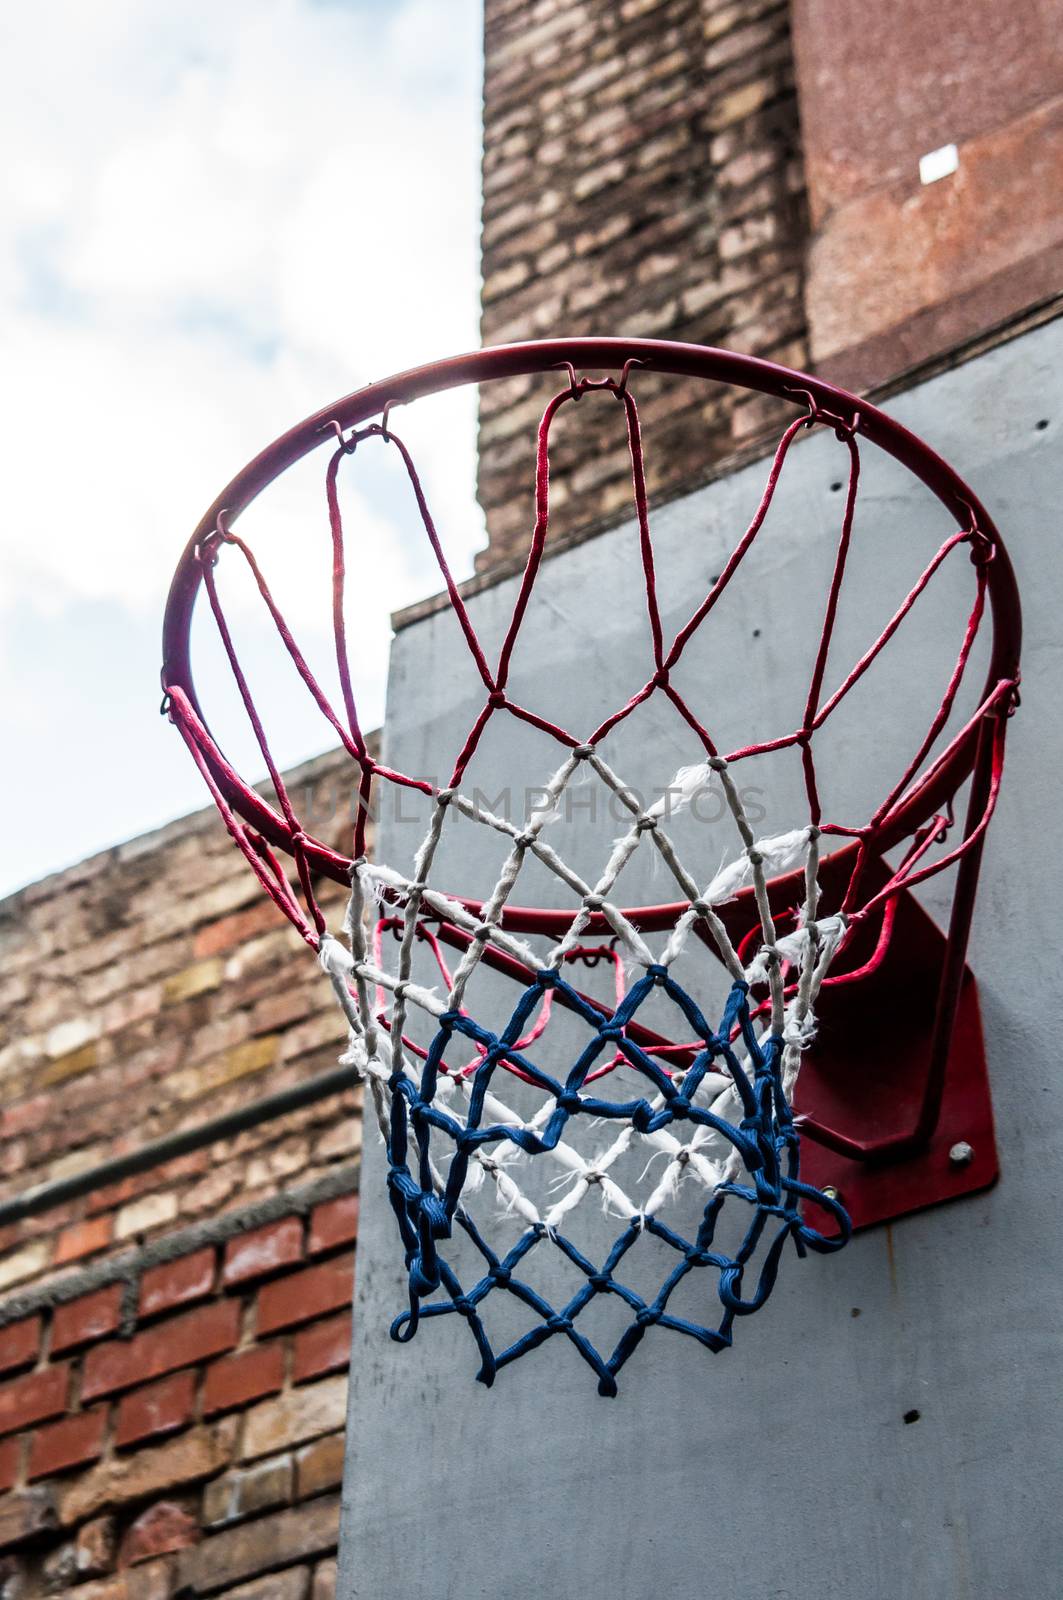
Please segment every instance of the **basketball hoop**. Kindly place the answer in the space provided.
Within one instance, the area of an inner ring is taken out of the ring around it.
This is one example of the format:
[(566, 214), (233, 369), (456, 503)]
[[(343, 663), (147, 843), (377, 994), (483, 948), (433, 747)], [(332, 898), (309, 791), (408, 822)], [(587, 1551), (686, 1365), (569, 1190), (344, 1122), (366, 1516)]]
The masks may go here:
[[(983, 844), (1000, 785), (1007, 720), (1017, 703), (1020, 610), (1012, 569), (989, 515), (950, 466), (880, 410), (819, 380), (749, 357), (665, 341), (574, 339), (501, 347), (414, 370), (357, 392), (288, 433), (237, 476), (210, 509), (185, 550), (170, 593), (164, 629), (163, 706), (181, 733), (234, 839), (266, 892), (319, 956), (350, 1026), (349, 1061), (368, 1084), (387, 1146), (390, 1193), (406, 1263), (410, 1306), (392, 1326), (396, 1339), (412, 1338), (422, 1317), (458, 1314), (477, 1341), (481, 1380), (560, 1333), (592, 1368), (604, 1395), (651, 1326), (682, 1333), (717, 1351), (730, 1343), (734, 1318), (758, 1310), (770, 1294), (787, 1240), (799, 1254), (837, 1250), (858, 1226), (985, 1186), (997, 1173), (976, 996), (964, 961)], [(642, 688), (587, 727), (568, 727), (514, 696), (511, 661), (541, 569), (549, 530), (550, 430), (559, 411), (594, 391), (619, 405), (627, 435), (641, 577), (653, 659)], [(397, 452), (483, 696), (445, 782), (393, 769), (372, 755), (358, 717), (344, 615), (347, 560), (338, 485), (343, 462), (372, 439)], [(815, 658), (799, 725), (732, 749), (722, 748), (709, 711), (676, 685), (683, 652), (710, 621), (763, 529), (794, 442), (817, 428), (835, 434), (848, 459), (848, 479)], [(445, 557), (413, 456), (393, 423), (396, 408), (457, 385), (556, 371), (561, 377), (539, 425), (531, 546), (501, 650), (489, 657)], [(661, 614), (635, 391), (642, 372), (721, 381), (792, 402), (758, 507), (727, 560), (670, 639)], [(972, 590), (965, 626), (936, 711), (869, 816), (855, 821), (825, 814), (815, 756), (816, 737), (902, 628), (941, 567), (969, 554)], [(286, 787), (234, 642), (214, 572), (220, 559), (244, 561), (299, 678), (350, 759), (358, 806), (349, 857), (308, 834)], [(938, 498), (954, 525), (878, 635), (831, 690), (825, 676), (853, 537), (863, 445), (889, 454)], [(341, 706), (331, 704), (301, 650), (238, 519), (260, 493), (312, 450), (325, 450), (324, 503), (333, 555), (332, 617)], [(211, 734), (193, 684), (189, 643), (193, 607), (202, 588), (278, 801), (268, 805), (234, 769)], [(491, 722), (507, 717), (550, 741), (558, 754), (533, 815), (515, 820), (473, 803), (464, 781)], [(610, 735), (655, 696), (680, 719), (692, 759), (663, 777), (668, 799), (644, 804), (610, 756)], [(550, 839), (564, 795), (584, 778), (602, 786), (627, 817), (619, 838), (604, 840), (596, 877), (578, 871)], [(735, 774), (784, 749), (800, 757), (805, 811), (785, 831), (758, 836)], [(426, 833), (410, 861), (368, 860), (365, 827), (377, 784), (418, 794), (428, 813)], [(439, 873), (440, 841), (456, 816), (475, 824), (506, 853), (493, 893), (476, 900)], [(733, 826), (733, 857), (717, 867), (681, 856), (668, 823), (714, 784)], [(570, 1220), (591, 1195), (621, 1224), (603, 1259), (573, 1242)], [(649, 852), (674, 888), (661, 904), (624, 904), (624, 870)], [(951, 867), (956, 873), (948, 935), (940, 934), (911, 891)], [(557, 1306), (529, 1278), (537, 1251), (558, 1251), (578, 1286)], [(517, 984), (508, 1015), (479, 1015), (469, 993), (483, 972), (501, 973)], [(671, 1308), (680, 1284), (707, 1269), (716, 1286), (714, 1315), (681, 1316)], [(890, 1077), (860, 1073), (860, 1018), (895, 1042)], [(603, 1297), (624, 1311), (626, 1326), (609, 1351), (584, 1334), (587, 1308)], [(953, 725), (974, 645), (984, 628), (993, 636), (976, 709)], [(498, 1349), (488, 1327), (492, 1296), (502, 1292), (526, 1311), (529, 1324)], [(329, 929), (313, 887), (320, 875), (351, 887), (345, 929)], [(726, 971), (730, 993), (713, 1016), (698, 986), (675, 976), (700, 964)], [(519, 904), (523, 869), (548, 872), (568, 908)], [(627, 1267), (649, 1239), (666, 1262), (654, 1293), (633, 1289)], [(942, 1160), (956, 1127), (979, 1130), (968, 1162)], [(522, 1179), (530, 1161), (546, 1163), (557, 1180), (544, 1201)], [(475, 1283), (459, 1279), (452, 1248), (457, 1231), (479, 1266)], [(696, 1226), (684, 1232), (672, 1213), (689, 1192), (701, 1195)], [(579, 1040), (560, 1058), (550, 1048), (562, 1013)], [(516, 1235), (501, 1248), (484, 1216), (502, 1210)], [(611, 994), (588, 994), (585, 974), (609, 977)], [(966, 821), (957, 829), (952, 801), (967, 784)], [(738, 1236), (725, 1241), (724, 1216), (742, 1215)], [(833, 1018), (828, 1042), (816, 1037), (824, 1014)]]

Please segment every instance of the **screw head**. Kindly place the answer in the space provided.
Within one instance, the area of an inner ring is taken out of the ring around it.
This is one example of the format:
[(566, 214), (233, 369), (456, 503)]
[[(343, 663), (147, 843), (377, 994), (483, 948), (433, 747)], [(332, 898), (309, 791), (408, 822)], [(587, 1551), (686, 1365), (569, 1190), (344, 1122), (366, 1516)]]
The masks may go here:
[(952, 1146), (949, 1151), (949, 1160), (952, 1166), (959, 1168), (967, 1167), (973, 1161), (975, 1152), (972, 1146), (965, 1141), (959, 1141)]
[(822, 1192), (829, 1200), (837, 1201), (839, 1198), (839, 1190), (833, 1185), (824, 1185)]

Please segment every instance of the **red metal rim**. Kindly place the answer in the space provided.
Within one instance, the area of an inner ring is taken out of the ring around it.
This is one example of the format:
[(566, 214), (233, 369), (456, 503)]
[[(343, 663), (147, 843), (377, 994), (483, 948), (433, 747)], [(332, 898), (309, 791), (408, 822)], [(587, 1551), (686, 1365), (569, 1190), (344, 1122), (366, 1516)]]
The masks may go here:
[[(567, 368), (597, 372), (620, 372), (628, 362), (665, 375), (697, 377), (771, 395), (817, 411), (893, 457), (934, 494), (961, 527), (975, 525), (992, 548), (986, 576), (992, 626), (992, 646), (984, 698), (1003, 680), (1017, 680), (1021, 632), (1021, 610), (1013, 569), (994, 521), (964, 480), (924, 442), (873, 405), (818, 378), (753, 357), (702, 346), (667, 341), (612, 338), (570, 338), (500, 346), (422, 366), (370, 385), (316, 413), (270, 445), (232, 480), (206, 512), (185, 548), (172, 582), (164, 617), (162, 685), (165, 693), (182, 692), (208, 733), (203, 753), (215, 781), (235, 811), (270, 843), (287, 850), (291, 840), (285, 820), (236, 773), (210, 735), (194, 686), (190, 656), (191, 621), (204, 570), (196, 554), (200, 541), (213, 532), (223, 511), (230, 526), (263, 490), (313, 449), (334, 443), (333, 422), (345, 430), (360, 425), (391, 407), (465, 384)], [(976, 726), (934, 773), (932, 781), (916, 787), (891, 813), (874, 843), (881, 852), (892, 848), (941, 809), (972, 772), (977, 748)], [(305, 851), (311, 869), (346, 883), (351, 862), (315, 838), (306, 839)], [(508, 927), (547, 932), (557, 913), (511, 907), (503, 919)], [(682, 905), (629, 908), (626, 914), (642, 926), (669, 926), (683, 909)]]

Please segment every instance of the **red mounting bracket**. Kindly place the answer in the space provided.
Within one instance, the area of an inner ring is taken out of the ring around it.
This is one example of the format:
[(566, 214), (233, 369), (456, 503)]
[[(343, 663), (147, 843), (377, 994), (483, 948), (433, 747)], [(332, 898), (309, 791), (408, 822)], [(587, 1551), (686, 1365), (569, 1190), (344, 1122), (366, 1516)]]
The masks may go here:
[[(899, 896), (889, 946), (877, 969), (848, 984), (843, 976), (823, 986), (817, 1006), (818, 1036), (804, 1058), (794, 1098), (796, 1112), (810, 1121), (802, 1129), (802, 1179), (820, 1188), (834, 1189), (858, 1229), (987, 1188), (999, 1176), (993, 1117), (976, 982), (966, 965), (960, 973), (951, 1034), (938, 1044), (944, 971), (949, 948), (947, 939), (908, 891)], [(914, 1132), (938, 1092), (941, 1106), (931, 1128), (906, 1149), (904, 1136)], [(860, 948), (847, 953), (847, 967), (854, 970), (867, 955), (874, 930), (868, 930)], [(943, 1054), (939, 1084), (934, 1084), (936, 1048)], [(809, 1219), (821, 1223), (823, 1215), (817, 1208)]]

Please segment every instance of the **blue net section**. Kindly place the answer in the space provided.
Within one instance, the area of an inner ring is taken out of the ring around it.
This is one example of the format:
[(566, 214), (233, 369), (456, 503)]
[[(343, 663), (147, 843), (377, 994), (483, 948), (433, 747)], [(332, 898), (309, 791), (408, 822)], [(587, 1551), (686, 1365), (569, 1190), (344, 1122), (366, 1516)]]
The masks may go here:
[[(456, 1314), (466, 1322), (480, 1355), (479, 1381), (491, 1386), (499, 1370), (561, 1334), (597, 1375), (599, 1394), (616, 1395), (618, 1374), (651, 1327), (687, 1335), (715, 1352), (730, 1345), (734, 1318), (759, 1310), (771, 1294), (787, 1239), (799, 1255), (837, 1251), (849, 1239), (851, 1224), (838, 1200), (800, 1181), (800, 1140), (780, 1076), (784, 1041), (776, 1035), (756, 1038), (745, 982), (733, 983), (718, 1030), (712, 1030), (698, 1005), (661, 964), (640, 976), (611, 1015), (593, 1007), (554, 970), (540, 970), (522, 994), (501, 1032), (494, 1034), (458, 1010), (442, 1014), (418, 1083), (403, 1067), (390, 1078), (389, 1191), (405, 1250), (410, 1302), (390, 1330), (399, 1342), (414, 1337), (423, 1318)], [(645, 1211), (627, 1218), (599, 1265), (562, 1232), (542, 1221), (528, 1225), (505, 1253), (495, 1251), (471, 1215), (466, 1190), (472, 1160), (484, 1166), (483, 1149), (513, 1146), (532, 1158), (554, 1151), (576, 1118), (628, 1123), (640, 1136), (682, 1124), (714, 1130), (734, 1152), (727, 1178), (710, 1189), (692, 1239)], [(693, 1062), (679, 1081), (627, 1035), (627, 1026), (656, 989), (681, 1010), (698, 1043)], [(589, 1029), (588, 1039), (562, 1082), (517, 1045), (530, 1019), (550, 989)], [(508, 1066), (545, 1095), (548, 1114), (534, 1125), (489, 1119), (491, 1079)], [(448, 1044), (463, 1035), (483, 1054), (472, 1076), (466, 1117), (455, 1116), (438, 1093)], [(545, 1245), (559, 1251), (575, 1271), (576, 1292), (554, 1306), (527, 1279), (530, 1260)], [(619, 1051), (645, 1086), (639, 1097), (619, 1102), (588, 1092), (588, 1077), (604, 1056)], [(661, 1245), (667, 1268), (652, 1299), (624, 1282), (625, 1257), (648, 1235)], [(500, 1350), (493, 1346), (485, 1322), (485, 1305), (497, 1293), (514, 1297), (529, 1313), (529, 1327)], [(629, 1318), (613, 1348), (601, 1351), (580, 1325), (589, 1306), (600, 1296), (611, 1297)], [(742, 1115), (735, 1124), (698, 1101), (709, 1071), (730, 1077), (740, 1098)], [(704, 1321), (674, 1314), (668, 1309), (678, 1286), (696, 1272), (707, 1272)], [(471, 1242), (483, 1275), (466, 1288), (455, 1271), (457, 1226)], [(724, 1208), (741, 1208), (743, 1225), (736, 1248), (719, 1244)], [(805, 1222), (800, 1207), (809, 1200), (834, 1220), (838, 1234), (827, 1236)]]

